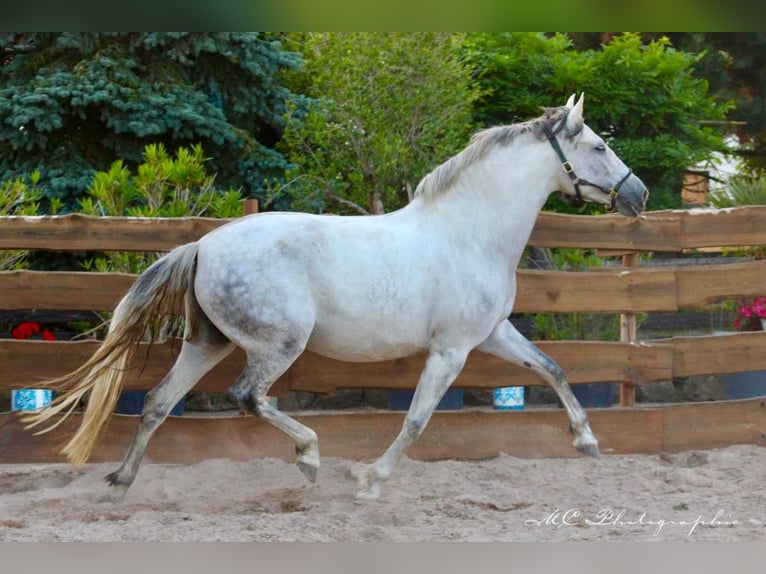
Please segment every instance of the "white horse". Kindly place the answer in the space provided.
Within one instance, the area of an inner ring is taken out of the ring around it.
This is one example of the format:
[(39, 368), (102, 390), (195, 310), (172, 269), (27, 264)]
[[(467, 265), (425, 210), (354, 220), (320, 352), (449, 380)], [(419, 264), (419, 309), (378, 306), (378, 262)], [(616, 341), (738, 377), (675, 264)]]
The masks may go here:
[(69, 414), (86, 393), (89, 397), (81, 425), (63, 451), (74, 464), (86, 461), (120, 394), (122, 374), (147, 327), (174, 297), (185, 297), (186, 322), (183, 345), (174, 367), (148, 395), (137, 432), (119, 469), (106, 478), (119, 496), (124, 494), (134, 479), (149, 440), (173, 407), (208, 371), (238, 346), (247, 353), (246, 367), (230, 390), (241, 406), (278, 427), (295, 442), (299, 469), (313, 482), (320, 464), (316, 433), (273, 406), (265, 397), (270, 387), (306, 349), (338, 360), (359, 362), (388, 360), (424, 351), (428, 357), (401, 431), (384, 455), (359, 473), (360, 498), (376, 498), (403, 453), (422, 433), (440, 399), (459, 374), (470, 351), (476, 348), (533, 370), (555, 389), (567, 412), (576, 449), (597, 458), (600, 452), (587, 418), (557, 364), (526, 339), (509, 322), (516, 292), (515, 272), (537, 216), (550, 193), (557, 191), (616, 208), (631, 217), (643, 211), (648, 193), (645, 186), (583, 121), (583, 96), (566, 104), (528, 122), (487, 129), (476, 134), (465, 149), (435, 169), (420, 182), (410, 205), (382, 216), (337, 217), (294, 213), (265, 213), (243, 218), (212, 231), (198, 241), (176, 248), (141, 274), (115, 310), (108, 333), (101, 347), (80, 369), (53, 382), (66, 391), (49, 408), (29, 417), (34, 426), (59, 413)]

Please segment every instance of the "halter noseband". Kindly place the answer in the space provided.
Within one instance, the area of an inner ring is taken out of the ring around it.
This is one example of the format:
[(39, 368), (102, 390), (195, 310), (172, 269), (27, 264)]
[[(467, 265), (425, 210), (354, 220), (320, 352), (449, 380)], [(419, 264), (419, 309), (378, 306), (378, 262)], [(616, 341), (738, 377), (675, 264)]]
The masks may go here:
[(593, 187), (599, 190), (608, 196), (610, 203), (607, 209), (611, 211), (615, 208), (616, 201), (620, 188), (624, 183), (632, 174), (632, 170), (629, 167), (627, 174), (619, 180), (617, 184), (610, 189), (606, 189), (597, 184), (588, 181), (577, 176), (571, 163), (566, 158), (556, 138), (557, 134), (562, 130), (567, 120), (563, 120), (554, 132), (547, 124), (543, 128), (545, 133), (549, 141), (560, 160), (563, 169), (573, 183), (575, 188), (576, 196), (576, 202), (581, 205), (584, 201), (580, 189), (581, 184)]

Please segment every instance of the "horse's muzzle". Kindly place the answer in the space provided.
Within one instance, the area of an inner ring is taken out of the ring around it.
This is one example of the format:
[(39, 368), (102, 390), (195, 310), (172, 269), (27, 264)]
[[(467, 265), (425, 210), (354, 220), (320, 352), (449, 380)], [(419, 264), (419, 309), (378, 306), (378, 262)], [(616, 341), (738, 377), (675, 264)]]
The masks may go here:
[(635, 217), (645, 210), (649, 192), (641, 179), (634, 174), (632, 174), (620, 187), (615, 204), (619, 212), (630, 217)]

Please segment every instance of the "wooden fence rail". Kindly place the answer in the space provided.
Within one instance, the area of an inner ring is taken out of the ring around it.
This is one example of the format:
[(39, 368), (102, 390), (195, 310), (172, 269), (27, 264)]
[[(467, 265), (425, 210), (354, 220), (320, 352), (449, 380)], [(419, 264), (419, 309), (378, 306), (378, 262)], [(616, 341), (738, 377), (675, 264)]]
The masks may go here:
[[(637, 386), (695, 375), (766, 369), (766, 331), (708, 337), (687, 337), (631, 343), (596, 341), (573, 341), (539, 342), (539, 347), (559, 362), (572, 384), (611, 382)], [(369, 363), (346, 363), (305, 352), (275, 386), (274, 396), (282, 396), (289, 390), (327, 394), (340, 389), (357, 388), (385, 389), (414, 388), (425, 361), (424, 354), (395, 360)], [(60, 342), (0, 340), (0, 363), (3, 367), (3, 388), (33, 387), (36, 381), (66, 373), (80, 366), (99, 345), (96, 341)], [(486, 388), (514, 385), (534, 386), (545, 384), (532, 372), (476, 350), (469, 358), (454, 386), (462, 388)], [(140, 348), (125, 383), (127, 389), (150, 389), (167, 373), (181, 344), (169, 342), (155, 347), (149, 352)], [(225, 393), (244, 366), (244, 353), (235, 352), (204, 377), (194, 390)]]
[[(628, 218), (615, 214), (603, 215), (595, 217), (540, 213), (528, 244), (543, 247), (575, 247), (601, 249), (678, 252), (686, 249), (746, 245), (766, 245), (766, 206), (752, 206), (720, 210), (677, 210), (648, 212), (639, 218)], [(41, 249), (63, 251), (167, 251), (173, 247), (196, 239), (230, 220), (186, 217), (180, 218), (102, 217), (72, 214), (61, 216), (0, 216), (0, 249)]]
[[(591, 272), (542, 271), (521, 269), (517, 272), (518, 290), (514, 312), (557, 313), (586, 312), (608, 313), (639, 312), (668, 312), (698, 308), (712, 302), (734, 298), (755, 297), (763, 295), (766, 260), (732, 264), (668, 268), (613, 269)], [(0, 272), (0, 309), (48, 309), (105, 311), (113, 308), (134, 280), (135, 276), (121, 273), (20, 271)]]
[[(766, 260), (723, 265), (658, 268), (628, 268), (581, 272), (519, 270), (516, 312), (590, 312), (605, 313), (672, 312), (701, 307), (713, 301), (766, 295)], [(558, 361), (572, 383), (619, 382), (627, 388), (686, 376), (766, 369), (766, 332), (703, 337), (690, 337), (634, 342), (540, 342), (540, 347)], [(676, 251), (712, 247), (766, 245), (766, 206), (716, 211), (704, 210), (651, 212), (632, 220), (615, 214), (594, 217), (540, 214), (529, 244), (548, 247), (580, 247), (619, 251)], [(763, 399), (738, 402), (610, 409), (592, 413), (592, 425), (608, 452), (650, 452), (719, 446), (737, 441), (766, 445), (766, 410)], [(166, 251), (179, 244), (197, 239), (227, 221), (201, 218), (158, 219), (71, 215), (46, 217), (0, 217), (0, 249), (79, 251)], [(550, 408), (511, 414), (465, 408), (464, 412), (437, 413), (422, 442), (410, 455), (420, 458), (479, 457), (505, 452), (521, 456), (573, 456), (562, 412)], [(134, 275), (115, 273), (0, 271), (0, 310), (111, 310), (133, 281)], [(154, 459), (188, 463), (209, 456), (290, 456), (286, 441), (266, 426), (247, 417), (215, 420), (186, 416), (172, 422), (156, 438)], [(342, 363), (306, 352), (273, 388), (277, 396), (290, 390), (326, 393), (345, 388), (414, 388), (424, 360), (422, 356), (369, 364)], [(37, 381), (71, 371), (96, 349), (97, 341), (56, 342), (2, 339), (0, 343), (0, 389), (31, 387)], [(318, 430), (325, 454), (363, 458), (379, 455), (401, 425), (401, 413), (305, 413), (301, 415)], [(35, 437), (21, 428), (14, 415), (0, 413), (0, 462), (59, 460), (52, 447), (61, 442), (61, 436)], [(472, 388), (542, 384), (532, 372), (475, 351), (454, 386)], [(165, 343), (146, 355), (140, 351), (125, 384), (128, 389), (151, 389), (169, 369), (173, 359), (172, 343)], [(200, 381), (195, 390), (225, 391), (242, 368), (244, 356), (236, 352)], [(97, 454), (97, 461), (120, 458), (136, 418), (116, 415), (104, 447)], [(375, 436), (353, 441), (360, 434), (353, 424)]]

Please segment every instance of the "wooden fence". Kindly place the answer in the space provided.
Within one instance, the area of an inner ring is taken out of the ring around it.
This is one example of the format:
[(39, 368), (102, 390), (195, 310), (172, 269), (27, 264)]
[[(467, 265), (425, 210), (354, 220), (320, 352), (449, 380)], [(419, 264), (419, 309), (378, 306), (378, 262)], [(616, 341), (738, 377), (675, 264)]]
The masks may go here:
[[(623, 256), (624, 268), (584, 272), (519, 270), (516, 312), (594, 312), (623, 314), (622, 341), (589, 342), (581, 341), (541, 342), (540, 347), (560, 363), (571, 383), (610, 382), (621, 383), (621, 408), (590, 410), (592, 427), (606, 453), (645, 453), (715, 447), (735, 443), (766, 444), (766, 407), (763, 399), (658, 406), (634, 406), (634, 387), (679, 377), (766, 369), (766, 332), (635, 341), (634, 313), (682, 311), (726, 299), (766, 295), (766, 260), (723, 265), (662, 268), (638, 268), (632, 255)], [(659, 211), (632, 220), (619, 215), (573, 216), (541, 213), (529, 242), (535, 246), (596, 248), (608, 252), (668, 251), (739, 245), (766, 245), (766, 206), (716, 211)], [(533, 409), (505, 413), (487, 408), (466, 408), (451, 412), (437, 412), (421, 440), (408, 452), (413, 458), (483, 458), (504, 452), (518, 456), (575, 456), (562, 409)], [(176, 245), (197, 239), (224, 221), (201, 218), (154, 219), (71, 215), (47, 217), (0, 217), (0, 249), (76, 251), (166, 251)], [(259, 456), (294, 457), (291, 441), (255, 417), (188, 416), (168, 419), (154, 439), (147, 455), (153, 461), (192, 462), (211, 457), (247, 459)], [(0, 273), (0, 309), (111, 310), (132, 282), (132, 275), (116, 273), (14, 271)], [(342, 388), (413, 388), (423, 365), (424, 356), (367, 364), (342, 363), (306, 352), (272, 388), (278, 397), (290, 390), (329, 393)], [(323, 455), (366, 459), (380, 455), (399, 430), (403, 413), (378, 411), (306, 411), (295, 415), (318, 432)], [(0, 389), (33, 387), (36, 380), (63, 374), (79, 366), (99, 343), (94, 341), (64, 342), (0, 339)], [(14, 414), (0, 413), (0, 462), (61, 461), (55, 450), (79, 422), (76, 415), (53, 433), (37, 436), (24, 430)], [(475, 351), (454, 386), (466, 388), (543, 384), (532, 372)], [(138, 355), (146, 365), (132, 370), (125, 388), (146, 389), (154, 387), (173, 363), (170, 343)], [(92, 460), (120, 460), (137, 423), (137, 417), (115, 415)], [(243, 366), (244, 355), (236, 352), (203, 378), (194, 390), (224, 392)]]

